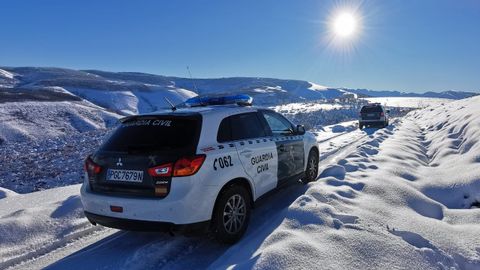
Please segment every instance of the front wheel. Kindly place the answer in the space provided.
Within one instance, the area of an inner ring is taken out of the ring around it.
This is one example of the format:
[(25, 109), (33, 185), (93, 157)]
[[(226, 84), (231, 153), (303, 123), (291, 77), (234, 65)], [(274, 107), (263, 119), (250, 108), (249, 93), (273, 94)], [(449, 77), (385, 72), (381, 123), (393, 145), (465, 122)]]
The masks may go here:
[(220, 194), (215, 206), (212, 221), (212, 229), (216, 240), (223, 243), (232, 244), (238, 241), (244, 234), (248, 226), (250, 215), (251, 206), (250, 203), (250, 196), (247, 190), (243, 186), (237, 185), (232, 185)]
[(312, 149), (309, 154), (307, 161), (307, 165), (304, 178), (302, 179), (304, 183), (306, 183), (311, 182), (316, 180), (318, 173), (318, 167), (319, 159), (318, 154), (316, 150)]

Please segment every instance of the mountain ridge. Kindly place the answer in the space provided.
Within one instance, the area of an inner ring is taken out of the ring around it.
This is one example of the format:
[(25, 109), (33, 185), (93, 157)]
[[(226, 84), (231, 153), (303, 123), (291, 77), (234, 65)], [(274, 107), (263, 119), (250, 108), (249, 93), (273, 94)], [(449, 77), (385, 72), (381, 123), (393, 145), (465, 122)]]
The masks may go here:
[[(0, 67), (0, 102), (34, 100), (32, 101), (71, 99), (76, 96), (121, 114), (131, 114), (147, 112), (168, 106), (165, 101), (165, 97), (175, 103), (181, 103), (187, 98), (200, 94), (228, 94), (245, 93), (254, 97), (254, 102), (258, 105), (275, 105), (296, 102), (337, 99), (345, 96), (366, 97), (432, 97), (437, 98), (460, 99), (478, 95), (478, 93), (459, 91), (412, 93), (393, 91), (377, 91), (365, 89), (357, 89), (326, 87), (313, 82), (299, 80), (256, 77), (195, 78), (186, 78), (138, 72), (114, 72), (90, 69), (80, 70), (52, 67)], [(119, 106), (119, 102), (124, 104)]]

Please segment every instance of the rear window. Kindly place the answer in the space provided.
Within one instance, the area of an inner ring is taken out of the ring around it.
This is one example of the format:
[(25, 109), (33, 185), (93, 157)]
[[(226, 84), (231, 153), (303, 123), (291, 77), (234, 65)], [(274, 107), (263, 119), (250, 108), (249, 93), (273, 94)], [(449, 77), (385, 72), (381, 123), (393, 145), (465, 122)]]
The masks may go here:
[(126, 152), (132, 153), (139, 152), (153, 152), (179, 150), (194, 149), (198, 141), (199, 133), (201, 124), (201, 120), (200, 116), (190, 117), (142, 117), (132, 119), (121, 124), (104, 143), (99, 150), (105, 151)]
[(363, 108), (362, 106), (361, 113), (375, 113), (382, 112), (382, 107), (380, 106), (364, 106)]

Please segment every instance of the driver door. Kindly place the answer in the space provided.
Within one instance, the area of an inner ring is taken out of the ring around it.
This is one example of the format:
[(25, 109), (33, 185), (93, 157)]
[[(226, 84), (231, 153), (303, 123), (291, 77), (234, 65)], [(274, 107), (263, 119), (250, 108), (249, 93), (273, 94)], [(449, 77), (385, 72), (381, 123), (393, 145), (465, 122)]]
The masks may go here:
[(302, 173), (304, 169), (304, 149), (303, 136), (298, 136), (294, 132), (294, 125), (281, 115), (273, 111), (263, 110), (261, 113), (275, 140), (278, 158), (278, 173), (279, 185)]

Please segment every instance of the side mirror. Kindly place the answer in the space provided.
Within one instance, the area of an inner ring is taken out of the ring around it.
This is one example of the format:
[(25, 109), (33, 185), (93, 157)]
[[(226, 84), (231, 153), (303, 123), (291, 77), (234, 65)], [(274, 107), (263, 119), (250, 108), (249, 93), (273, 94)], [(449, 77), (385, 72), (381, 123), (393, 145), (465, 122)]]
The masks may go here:
[(296, 134), (299, 135), (304, 135), (306, 131), (304, 125), (297, 125), (295, 131)]
[(388, 110), (387, 108), (386, 113), (388, 113), (389, 115), (390, 111), (389, 108)]

